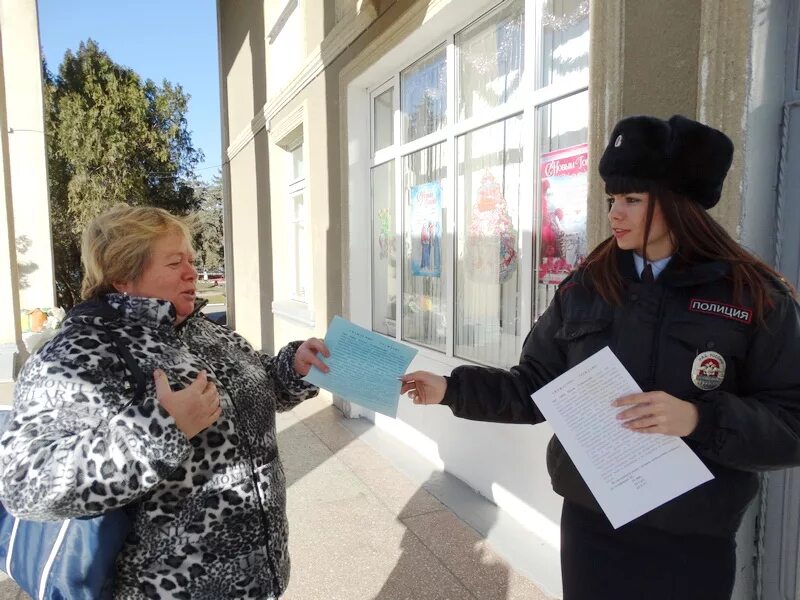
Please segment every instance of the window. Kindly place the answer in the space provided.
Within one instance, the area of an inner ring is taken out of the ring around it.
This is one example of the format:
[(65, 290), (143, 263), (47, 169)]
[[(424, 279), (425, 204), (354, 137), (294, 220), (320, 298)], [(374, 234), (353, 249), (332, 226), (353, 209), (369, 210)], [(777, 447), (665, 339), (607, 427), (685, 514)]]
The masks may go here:
[(394, 88), (391, 87), (376, 96), (373, 102), (373, 147), (374, 151), (378, 151), (390, 146), (394, 143), (394, 127), (393, 123), (394, 107)]
[[(369, 185), (371, 231), (371, 323), (373, 330), (454, 358), (503, 367), (516, 363), (524, 332), (543, 309), (560, 280), (586, 256), (586, 149), (588, 118), (588, 3), (577, 0), (504, 0), (450, 36), (434, 40), (394, 72), (384, 72), (383, 82), (370, 90)], [(526, 60), (537, 68), (525, 72)], [(530, 32), (535, 15), (539, 25)], [(527, 47), (526, 35), (535, 42)]]
[(459, 59), (458, 74), (458, 111), (461, 120), (516, 99), (521, 91), (523, 68), (524, 2), (512, 2), (506, 4), (477, 22), (469, 26), (456, 36)]
[(417, 61), (401, 73), (400, 78), (402, 96), (401, 109), (403, 141), (410, 142), (431, 133), (439, 131), (445, 126), (447, 113), (446, 48), (440, 47)]
[(398, 262), (394, 224), (396, 220), (396, 212), (394, 162), (390, 161), (372, 168), (371, 178), (372, 216), (372, 266), (371, 270), (373, 283), (372, 292), (372, 327), (374, 331), (394, 337), (396, 333), (397, 319), (397, 300), (396, 285)]
[(539, 28), (539, 66), (534, 97), (537, 130), (536, 143), (538, 162), (536, 189), (537, 194), (536, 217), (538, 234), (533, 305), (534, 317), (542, 313), (550, 303), (559, 283), (588, 255), (586, 226), (588, 182), (588, 94), (589, 0), (544, 0)]
[(443, 157), (444, 143), (439, 143), (406, 155), (402, 160), (404, 212), (403, 253), (402, 338), (444, 352), (448, 313), (447, 309), (448, 273), (449, 269), (445, 267), (441, 241), (446, 213), (442, 203), (442, 186), (446, 184), (447, 171)]
[(290, 174), (288, 190), (289, 203), (287, 213), (289, 217), (288, 229), (290, 241), (291, 255), (288, 259), (292, 262), (291, 277), (291, 298), (296, 301), (307, 302), (308, 283), (310, 274), (309, 241), (307, 233), (306, 202), (306, 183), (304, 170), (303, 143), (288, 151), (288, 170)]
[(306, 177), (309, 170), (308, 146), (305, 142), (305, 133), (308, 121), (308, 106), (303, 102), (271, 124), (270, 133), (270, 156), (274, 157), (270, 170), (270, 190), (273, 214), (273, 242), (280, 251), (274, 252), (275, 299), (272, 303), (273, 314), (308, 327), (313, 327), (315, 323), (313, 300), (313, 265), (311, 259), (311, 219), (309, 207), (313, 183)]
[(457, 247), (456, 289), (455, 356), (486, 364), (513, 364), (518, 356), (521, 344), (519, 337), (520, 293), (519, 277), (520, 231), (519, 209), (521, 197), (523, 141), (521, 114), (472, 131), (458, 138), (456, 163), (458, 172), (456, 202), (458, 216), (455, 231)]

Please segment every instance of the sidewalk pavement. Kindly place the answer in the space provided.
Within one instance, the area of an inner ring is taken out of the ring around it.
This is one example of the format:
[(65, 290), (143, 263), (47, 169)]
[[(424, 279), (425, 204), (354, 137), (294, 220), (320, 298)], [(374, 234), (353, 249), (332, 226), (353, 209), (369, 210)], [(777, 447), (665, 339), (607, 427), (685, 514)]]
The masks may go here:
[[(278, 415), (279, 446), (286, 474), (292, 567), (291, 582), (282, 600), (549, 600), (553, 599), (509, 564), (476, 529), (489, 531), (498, 520), (498, 509), (453, 477), (422, 466), (422, 458), (414, 465), (407, 459), (414, 454), (364, 419), (348, 420), (324, 398), (306, 401), (292, 411)], [(9, 581), (0, 582), (0, 600), (15, 600), (28, 598)], [(526, 560), (536, 560), (536, 555), (547, 551), (525, 542), (532, 536), (511, 526), (519, 534)], [(401, 472), (396, 457), (385, 452), (406, 454), (406, 465)], [(549, 590), (558, 590), (558, 579), (546, 583)], [(471, 520), (472, 527), (447, 506)]]

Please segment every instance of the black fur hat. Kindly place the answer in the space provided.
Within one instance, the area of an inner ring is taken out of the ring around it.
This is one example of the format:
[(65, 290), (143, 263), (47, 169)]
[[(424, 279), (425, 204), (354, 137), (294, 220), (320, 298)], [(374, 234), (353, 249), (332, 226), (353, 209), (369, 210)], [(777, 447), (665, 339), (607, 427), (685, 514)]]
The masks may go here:
[[(600, 160), (599, 171), (610, 191), (618, 186), (620, 180), (639, 181), (644, 185), (650, 182), (660, 184), (676, 193), (687, 196), (707, 209), (713, 207), (719, 200), (723, 182), (732, 162), (733, 143), (724, 133), (698, 122), (676, 114), (667, 121), (648, 116), (636, 116), (623, 119), (614, 128), (609, 143)], [(647, 189), (626, 189), (619, 192), (650, 191)]]

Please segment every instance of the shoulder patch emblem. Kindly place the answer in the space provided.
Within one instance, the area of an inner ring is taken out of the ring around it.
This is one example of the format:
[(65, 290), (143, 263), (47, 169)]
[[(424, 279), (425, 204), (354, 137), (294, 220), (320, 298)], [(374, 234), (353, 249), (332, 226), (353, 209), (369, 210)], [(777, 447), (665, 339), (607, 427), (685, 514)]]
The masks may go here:
[(689, 299), (689, 311), (720, 317), (747, 324), (751, 323), (753, 313), (751, 308), (741, 306), (732, 305), (712, 300), (708, 300), (696, 298)]

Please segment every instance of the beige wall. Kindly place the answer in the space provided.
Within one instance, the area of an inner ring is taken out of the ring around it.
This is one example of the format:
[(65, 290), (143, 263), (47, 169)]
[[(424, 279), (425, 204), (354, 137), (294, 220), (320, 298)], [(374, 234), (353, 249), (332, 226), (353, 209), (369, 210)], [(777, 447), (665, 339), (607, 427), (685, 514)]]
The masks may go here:
[[(268, 90), (270, 57), (269, 33), (286, 2), (218, 2), (220, 37), (220, 59), (223, 94), (223, 145), (230, 165), (222, 171), (229, 193), (230, 232), (226, 250), (234, 282), (233, 306), (236, 329), (259, 346), (269, 350), (278, 349), (288, 341), (324, 334), (331, 316), (342, 313), (343, 249), (339, 161), (339, 66), (346, 63), (339, 54), (351, 56), (375, 36), (375, 26), (359, 37), (361, 24), (373, 21), (376, 10), (372, 2), (339, 2), (340, 22), (336, 22), (337, 6), (331, 1), (297, 0), (305, 22), (300, 44), (305, 50), (304, 62), (288, 84), (298, 88), (294, 95), (287, 97), (283, 90)], [(286, 132), (281, 124), (304, 106), (305, 116), (302, 121), (306, 163), (308, 219), (313, 282), (310, 299), (311, 317), (305, 322), (273, 314), (272, 305), (287, 300), (288, 265), (285, 256), (289, 238), (286, 149), (272, 130)], [(321, 73), (299, 86), (297, 80), (321, 61), (330, 62)], [(381, 3), (384, 9), (394, 4), (389, 1)]]
[(307, 56), (313, 53), (315, 49), (322, 43), (326, 33), (326, 19), (326, 13), (330, 12), (332, 2), (321, 2), (318, 0), (299, 0), (304, 22), (304, 41), (305, 55)]
[(624, 116), (650, 114), (665, 118), (677, 113), (701, 120), (724, 131), (733, 139), (736, 149), (733, 166), (726, 180), (722, 201), (711, 213), (732, 234), (738, 237), (743, 216), (742, 203), (742, 165), (744, 161), (744, 134), (742, 125), (747, 108), (748, 72), (750, 40), (751, 4), (748, 0), (677, 0), (666, 2), (659, 0), (606, 0), (592, 4), (591, 22), (590, 147), (591, 169), (589, 215), (590, 248), (609, 235), (603, 202), (603, 185), (597, 173), (597, 163), (615, 123)]
[[(282, 135), (288, 133), (282, 124), (288, 119), (294, 124), (300, 114), (304, 148), (306, 183), (305, 189), (309, 251), (311, 271), (308, 294), (309, 322), (303, 322), (280, 315), (274, 315), (276, 347), (282, 346), (286, 341), (314, 336), (323, 336), (332, 315), (341, 312), (338, 285), (333, 292), (328, 287), (328, 269), (340, 272), (338, 248), (340, 244), (338, 220), (331, 225), (331, 215), (337, 200), (329, 194), (328, 178), (324, 176), (328, 170), (327, 144), (328, 132), (326, 110), (325, 77), (318, 77), (291, 102), (270, 120), (270, 176), (273, 212), (272, 230), (275, 247), (287, 249), (290, 245), (289, 229), (287, 225), (291, 217), (288, 193), (289, 178), (286, 150), (282, 143)], [(289, 301), (292, 263), (287, 258), (285, 252), (279, 251), (272, 256), (275, 279), (275, 299), (280, 302)]]
[(697, 85), (700, 12), (700, 3), (695, 0), (672, 0), (665, 2), (658, 0), (639, 0), (625, 3), (624, 27), (625, 55), (622, 110), (624, 115), (649, 114), (665, 118), (677, 113), (691, 116), (696, 114), (696, 89)]
[(235, 207), (231, 214), (232, 239), (230, 243), (235, 284), (234, 301), (236, 313), (236, 329), (257, 348), (272, 352), (273, 329), (270, 310), (273, 294), (272, 257), (273, 249), (270, 222), (270, 198), (267, 187), (268, 183), (266, 152), (266, 132), (262, 131), (230, 161), (230, 191), (232, 202)]
[[(725, 183), (720, 203), (710, 212), (737, 240), (741, 240), (742, 224), (746, 217), (744, 191), (745, 163), (757, 157), (747, 155), (746, 134), (752, 73), (750, 53), (752, 41), (753, 0), (703, 0), (702, 5), (701, 22), (699, 32), (699, 63), (697, 83), (697, 118), (719, 128), (731, 137), (735, 147), (733, 163)], [(753, 153), (758, 153), (759, 148), (752, 148)]]
[[(751, 6), (747, 0), (704, 0), (677, 0), (665, 3), (660, 0), (605, 0), (592, 6), (591, 97), (590, 146), (593, 165), (590, 186), (589, 235), (592, 246), (608, 235), (601, 183), (595, 168), (614, 123), (624, 115), (653, 114), (664, 117), (679, 113), (704, 120), (724, 130), (733, 138), (738, 151), (719, 207), (712, 213), (736, 236), (743, 217), (741, 197), (743, 148), (742, 127), (747, 79), (748, 28), (741, 25), (748, 22)], [(342, 275), (346, 269), (347, 200), (343, 175), (348, 144), (342, 126), (343, 89), (359, 73), (359, 61), (378, 60), (380, 53), (365, 57), (362, 51), (402, 21), (408, 21), (400, 30), (421, 22), (443, 2), (435, 0), (358, 2), (359, 8), (368, 5), (378, 18), (324, 68), (322, 72), (279, 109), (268, 115), (277, 98), (264, 105), (265, 93), (248, 94), (247, 72), (256, 73), (255, 86), (260, 87), (257, 61), (251, 58), (258, 37), (250, 27), (260, 17), (237, 6), (236, 24), (225, 26), (224, 52), (231, 56), (234, 49), (239, 53), (228, 77), (229, 99), (238, 103), (228, 110), (232, 144), (237, 153), (236, 139), (263, 126), (271, 128), (304, 102), (309, 116), (304, 131), (309, 186), (308, 191), (314, 275), (313, 317), (317, 331), (336, 313), (348, 309), (347, 288)], [(347, 3), (325, 2), (321, 6), (308, 0), (297, 0), (306, 20), (304, 36), (309, 61), (318, 45), (323, 51), (330, 38), (321, 39)], [(282, 210), (273, 199), (285, 196), (284, 162), (272, 161), (263, 181), (269, 180), (268, 189), (258, 196), (263, 215), (267, 215), (266, 205), (272, 206), (273, 221), (269, 226), (274, 248), (282, 248), (286, 232)], [(279, 299), (284, 264), (273, 258), (272, 268), (276, 278), (272, 299)], [(274, 341), (279, 344), (295, 326), (275, 323)], [(403, 35), (389, 35), (386, 42), (379, 44), (381, 53), (401, 41)], [(266, 154), (280, 156), (281, 152), (271, 134)], [(252, 181), (248, 188), (255, 190), (254, 174), (247, 175), (245, 169), (240, 179)], [(268, 308), (262, 305), (262, 320), (273, 319)], [(261, 165), (263, 157), (253, 157), (254, 164)], [(241, 202), (232, 190), (233, 204)], [(241, 236), (234, 231), (234, 243)]]
[[(257, 56), (258, 39), (264, 41), (264, 32), (253, 32), (254, 23), (271, 23), (253, 4), (220, 1), (225, 98), (234, 104), (225, 111), (230, 136), (224, 141), (232, 156), (230, 172), (236, 293), (237, 328), (253, 340), (260, 335), (265, 346), (279, 347), (289, 340), (322, 334), (333, 314), (348, 314), (347, 262), (348, 226), (346, 106), (346, 85), (446, 2), (442, 0), (298, 0), (306, 22), (303, 37), (306, 70), (320, 53), (327, 64), (323, 72), (287, 93), (266, 94), (268, 62)], [(589, 232), (591, 247), (608, 235), (601, 183), (596, 174), (597, 161), (618, 118), (635, 114), (652, 114), (666, 118), (678, 112), (701, 120), (728, 132), (736, 146), (734, 164), (723, 191), (723, 201), (712, 213), (737, 238), (745, 217), (742, 203), (751, 35), (753, 0), (604, 0), (591, 3), (590, 144), (593, 176), (590, 181)], [(285, 295), (286, 266), (283, 257), (286, 239), (286, 167), (279, 132), (287, 132), (281, 125), (301, 108), (305, 111), (302, 118), (306, 159), (311, 254), (313, 264), (312, 325), (271, 314), (271, 303)], [(364, 32), (342, 47), (335, 44), (337, 21), (349, 6), (368, 7), (374, 20)], [(283, 8), (285, 1), (266, 3)]]
[(220, 67), (223, 102), (222, 128), (223, 132), (223, 148), (228, 148), (227, 164), (223, 170), (223, 179), (226, 192), (226, 276), (235, 283), (228, 299), (236, 316), (234, 325), (257, 349), (272, 350), (273, 333), (269, 310), (272, 296), (270, 205), (266, 132), (262, 129), (244, 143), (240, 143), (243, 134), (258, 130), (254, 118), (266, 101), (265, 45), (263, 4), (258, 2), (221, 2), (217, 3), (220, 32)]
[(55, 296), (51, 233), (50, 229), (46, 153), (45, 147), (41, 63), (36, 0), (1, 0), (0, 5), (0, 23), (7, 95), (6, 100), (10, 168), (13, 175), (11, 179), (18, 267), (20, 282), (19, 289), (20, 301), (22, 308), (54, 307)]
[(234, 2), (218, 1), (218, 14), (219, 26), (222, 33), (220, 37), (220, 67), (226, 101), (226, 113), (223, 117), (231, 139), (222, 140), (226, 144), (233, 143), (239, 133), (250, 128), (254, 116), (263, 106), (266, 101), (266, 87), (264, 13), (260, 2)]
[[(413, 2), (386, 1), (379, 3), (352, 0), (348, 2), (325, 2), (322, 7), (310, 0), (301, 1), (306, 19), (305, 39), (308, 55), (312, 58), (317, 49), (327, 63), (323, 73), (315, 78), (269, 120), (270, 138), (270, 184), (273, 212), (272, 230), (274, 248), (285, 248), (287, 237), (287, 204), (277, 199), (286, 197), (287, 184), (284, 149), (280, 145), (280, 137), (286, 130), (281, 124), (304, 106), (303, 138), (305, 150), (312, 272), (312, 287), (310, 303), (313, 326), (278, 315), (274, 316), (275, 348), (293, 339), (301, 339), (312, 335), (323, 336), (333, 315), (346, 313), (344, 284), (347, 240), (346, 205), (342, 192), (343, 179), (342, 156), (346, 154), (346, 140), (340, 134), (340, 86), (343, 68), (369, 44), (386, 30)], [(366, 22), (379, 17), (344, 50), (334, 50), (334, 56), (328, 53), (330, 46), (339, 47), (331, 40), (342, 33), (333, 28), (350, 23), (357, 8)], [(279, 250), (274, 255), (275, 299), (279, 301), (286, 297), (287, 264)], [(346, 16), (336, 23), (337, 9)]]
[(44, 131), (41, 67), (39, 44), (37, 6), (35, 0), (0, 0), (0, 83), (0, 127), (0, 265), (0, 388), (0, 405), (11, 405), (14, 379), (27, 354), (20, 329), (20, 308), (53, 307), (55, 302)]
[(590, 63), (590, 185), (588, 217), (589, 248), (593, 247), (610, 235), (606, 215), (603, 184), (597, 173), (597, 164), (615, 124), (622, 117), (640, 114), (655, 115), (665, 119), (678, 112), (692, 118), (696, 116), (700, 5), (696, 0), (678, 0), (674, 3), (657, 0), (639, 0), (633, 3), (622, 0), (608, 0), (592, 4), (590, 32), (591, 38)]
[[(0, 86), (0, 289), (5, 291), (0, 295), (0, 405), (10, 405), (14, 380), (18, 366), (24, 357), (24, 348), (21, 337), (19, 314), (18, 275), (15, 245), (14, 210), (12, 199), (11, 174), (9, 155), (8, 129), (5, 86)], [(3, 78), (5, 63), (3, 53), (0, 48), (0, 82)], [(0, 27), (0, 37), (5, 32)]]

